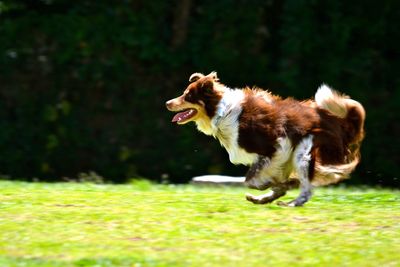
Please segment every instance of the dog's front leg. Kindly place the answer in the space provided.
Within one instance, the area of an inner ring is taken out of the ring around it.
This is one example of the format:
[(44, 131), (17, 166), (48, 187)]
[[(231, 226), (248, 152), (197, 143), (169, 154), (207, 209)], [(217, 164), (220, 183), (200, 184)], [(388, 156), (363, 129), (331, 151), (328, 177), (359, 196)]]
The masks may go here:
[(263, 195), (255, 196), (251, 194), (247, 193), (246, 195), (246, 199), (249, 201), (254, 203), (255, 204), (263, 204), (270, 203), (275, 200), (285, 195), (287, 190), (286, 188), (277, 186), (273, 186), (271, 189), (271, 191)]
[(251, 166), (246, 174), (245, 184), (250, 188), (255, 189), (264, 190), (270, 187), (271, 185), (271, 181), (266, 181), (259, 179), (258, 180), (260, 174), (263, 169), (268, 167), (270, 165), (271, 161), (268, 156), (258, 156), (258, 158), (256, 162), (251, 165)]
[(290, 179), (286, 182), (273, 184), (271, 188), (272, 191), (266, 194), (258, 196), (255, 196), (251, 194), (246, 193), (246, 199), (251, 202), (255, 204), (263, 204), (270, 203), (279, 198), (285, 195), (287, 191), (291, 189), (296, 188), (299, 186), (299, 181), (294, 179)]

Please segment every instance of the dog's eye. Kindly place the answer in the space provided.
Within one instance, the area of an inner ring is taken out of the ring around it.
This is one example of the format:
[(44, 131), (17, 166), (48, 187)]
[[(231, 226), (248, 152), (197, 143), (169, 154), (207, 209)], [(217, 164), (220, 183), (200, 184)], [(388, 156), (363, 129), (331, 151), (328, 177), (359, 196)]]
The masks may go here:
[(185, 99), (189, 101), (190, 100), (192, 99), (193, 95), (190, 91), (188, 94), (187, 92)]

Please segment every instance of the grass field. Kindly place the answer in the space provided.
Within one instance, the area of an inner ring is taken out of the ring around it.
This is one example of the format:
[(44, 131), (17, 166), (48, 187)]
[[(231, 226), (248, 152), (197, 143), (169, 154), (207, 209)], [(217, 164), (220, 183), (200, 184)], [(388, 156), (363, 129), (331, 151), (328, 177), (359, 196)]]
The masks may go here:
[[(129, 185), (103, 185), (70, 183), (56, 184), (12, 182), (2, 181), (0, 185), (0, 266), (197, 266), (400, 266), (400, 192), (380, 189), (334, 188), (317, 189), (311, 201), (301, 208), (280, 207), (275, 204), (258, 206), (244, 200), (244, 193), (250, 191), (243, 188), (153, 185), (146, 182), (139, 182)], [(282, 200), (289, 200), (297, 195), (295, 190)]]

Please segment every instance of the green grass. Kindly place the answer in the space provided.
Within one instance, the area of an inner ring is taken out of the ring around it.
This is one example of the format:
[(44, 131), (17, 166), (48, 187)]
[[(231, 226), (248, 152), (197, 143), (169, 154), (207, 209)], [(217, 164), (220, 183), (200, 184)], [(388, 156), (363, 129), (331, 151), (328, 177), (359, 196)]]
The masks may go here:
[[(334, 188), (317, 189), (311, 201), (301, 208), (280, 207), (275, 204), (267, 205), (255, 205), (244, 200), (244, 194), (247, 190), (243, 188), (152, 185), (143, 181), (130, 185), (61, 184), (29, 183), (2, 181), (0, 185), (0, 266), (182, 266), (378, 266), (400, 266), (400, 192), (380, 189)], [(287, 201), (296, 196), (297, 192), (293, 191), (282, 199)]]

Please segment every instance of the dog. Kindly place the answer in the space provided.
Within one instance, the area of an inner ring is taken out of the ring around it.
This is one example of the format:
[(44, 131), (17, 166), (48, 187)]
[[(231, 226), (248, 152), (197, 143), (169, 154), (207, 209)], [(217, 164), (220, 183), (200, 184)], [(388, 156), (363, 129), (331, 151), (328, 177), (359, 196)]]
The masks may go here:
[(277, 204), (294, 207), (303, 205), (312, 197), (312, 187), (333, 184), (348, 177), (360, 161), (360, 148), (364, 135), (365, 110), (360, 103), (341, 94), (324, 84), (319, 87), (313, 100), (299, 101), (292, 98), (283, 98), (258, 88), (231, 89), (219, 81), (216, 71), (206, 75), (197, 72), (190, 76), (188, 86), (180, 96), (166, 102), (167, 109), (176, 113), (171, 121), (181, 125), (192, 121), (196, 123), (198, 130), (217, 139), (226, 150), (232, 163), (250, 166), (245, 178), (245, 185), (253, 189), (264, 190), (270, 188), (271, 192), (258, 196), (246, 194), (246, 199), (256, 204), (270, 203), (286, 194), (289, 189), (300, 187), (300, 194), (293, 200), (286, 203), (279, 201)]

